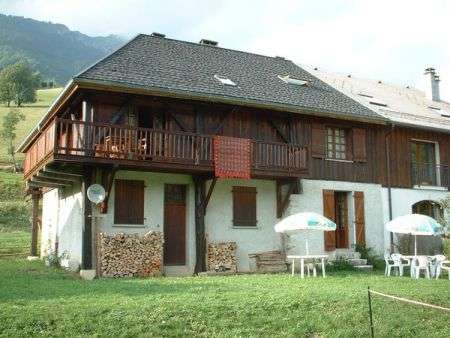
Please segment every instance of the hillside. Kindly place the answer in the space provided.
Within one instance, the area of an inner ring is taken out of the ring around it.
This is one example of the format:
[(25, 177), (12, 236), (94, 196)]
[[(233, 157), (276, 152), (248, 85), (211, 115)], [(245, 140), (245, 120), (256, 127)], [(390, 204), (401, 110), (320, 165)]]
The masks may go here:
[[(16, 145), (20, 143), (28, 133), (32, 129), (47, 110), (50, 105), (61, 91), (61, 88), (52, 88), (54, 89), (38, 90), (37, 93), (37, 99), (35, 103), (31, 104), (26, 104), (19, 108), (25, 116), (25, 120), (20, 122), (17, 128), (17, 132)], [(0, 140), (0, 165), (4, 162), (8, 162), (9, 160), (6, 151), (6, 144)], [(4, 115), (8, 112), (9, 108), (2, 104), (0, 104), (0, 123), (2, 123)], [(23, 159), (23, 155), (18, 154), (18, 159)], [(16, 106), (11, 108), (16, 109)]]
[(0, 14), (0, 69), (6, 66), (24, 58), (28, 60), (33, 67), (42, 74), (43, 81), (52, 80), (61, 85), (65, 84), (72, 76), (117, 48), (123, 43), (122, 39), (113, 35), (102, 37), (91, 37), (76, 31), (72, 31), (62, 24), (49, 23), (21, 17)]

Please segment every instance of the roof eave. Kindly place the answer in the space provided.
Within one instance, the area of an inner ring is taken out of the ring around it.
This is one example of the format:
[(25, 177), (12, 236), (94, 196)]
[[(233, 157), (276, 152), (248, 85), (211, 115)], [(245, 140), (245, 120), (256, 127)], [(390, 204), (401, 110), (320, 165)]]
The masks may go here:
[(217, 102), (267, 109), (296, 113), (307, 113), (314, 116), (327, 117), (377, 124), (385, 125), (388, 120), (381, 116), (372, 118), (368, 117), (345, 114), (329, 110), (323, 110), (278, 103), (248, 99), (238, 98), (230, 96), (211, 94), (207, 94), (190, 91), (179, 90), (157, 87), (148, 87), (131, 84), (126, 84), (118, 82), (108, 81), (94, 80), (83, 78), (75, 78), (74, 81), (80, 88), (109, 90), (114, 91), (122, 91), (125, 89), (131, 93), (188, 99), (193, 99), (202, 101)]

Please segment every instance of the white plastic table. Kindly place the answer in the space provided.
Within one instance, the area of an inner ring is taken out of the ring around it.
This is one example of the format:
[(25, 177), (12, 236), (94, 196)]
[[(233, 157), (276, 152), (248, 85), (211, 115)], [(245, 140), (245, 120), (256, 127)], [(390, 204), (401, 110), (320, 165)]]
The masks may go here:
[[(322, 275), (325, 279), (325, 261), (328, 257), (328, 255), (288, 255), (287, 258), (292, 260), (292, 276), (294, 276), (295, 266), (295, 260), (298, 259), (300, 260), (300, 274), (301, 278), (304, 278), (304, 266), (305, 260), (313, 259), (311, 260), (319, 259), (321, 260), (322, 274)], [(313, 266), (313, 276), (315, 277), (317, 276), (315, 263)], [(308, 276), (309, 274), (309, 268), (308, 270)]]
[[(415, 277), (412, 275), (414, 274), (413, 263), (415, 266), (415, 261), (419, 256), (426, 257), (429, 259), (433, 256), (421, 255), (402, 255), (402, 258), (409, 260), (410, 264), (410, 276), (411, 278)], [(429, 266), (430, 272), (430, 276), (433, 277), (431, 271), (431, 266)]]

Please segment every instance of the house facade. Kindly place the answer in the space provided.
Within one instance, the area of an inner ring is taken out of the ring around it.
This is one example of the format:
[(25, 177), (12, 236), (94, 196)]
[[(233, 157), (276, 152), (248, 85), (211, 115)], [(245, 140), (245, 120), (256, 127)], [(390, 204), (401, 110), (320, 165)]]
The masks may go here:
[[(164, 238), (163, 265), (165, 274), (190, 274), (208, 269), (206, 257), (209, 244), (235, 242), (237, 271), (252, 271), (251, 254), (276, 250), (300, 253), (305, 251), (303, 238), (293, 239), (287, 245), (273, 229), (274, 224), (283, 216), (302, 211), (316, 211), (336, 221), (338, 228), (335, 232), (309, 235), (310, 252), (351, 255), (357, 244), (369, 246), (381, 254), (391, 243), (382, 226), (392, 210), (400, 210), (395, 194), (403, 189), (411, 190), (417, 182), (417, 173), (412, 174), (401, 167), (411, 152), (397, 141), (395, 149), (386, 141), (393, 133), (389, 118), (321, 80), (318, 76), (280, 57), (269, 57), (221, 48), (214, 41), (202, 40), (199, 44), (169, 39), (157, 33), (150, 35), (139, 35), (120, 49), (73, 78), (36, 127), (18, 148), (26, 154), (24, 175), (36, 209), (42, 197), (41, 257), (51, 254), (66, 256), (65, 264), (87, 270), (96, 268), (99, 258), (98, 234), (142, 234), (152, 231), (161, 232)], [(427, 171), (421, 171), (420, 183), (449, 189), (448, 173), (443, 171), (431, 181)], [(87, 190), (94, 183), (101, 184), (107, 193), (104, 202), (95, 206), (87, 199)], [(448, 133), (441, 133), (439, 147), (442, 164), (447, 163), (449, 148)], [(417, 163), (421, 163), (423, 150), (418, 150)], [(397, 137), (407, 143), (410, 136)], [(414, 133), (430, 132), (412, 129)]]

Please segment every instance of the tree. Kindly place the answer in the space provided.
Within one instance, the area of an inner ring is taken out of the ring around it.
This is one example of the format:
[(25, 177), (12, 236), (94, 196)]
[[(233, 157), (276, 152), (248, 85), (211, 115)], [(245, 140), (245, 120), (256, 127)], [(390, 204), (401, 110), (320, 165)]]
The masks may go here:
[(14, 168), (14, 172), (17, 172), (17, 165), (15, 155), (15, 149), (14, 142), (16, 138), (16, 132), (17, 124), (21, 121), (25, 119), (25, 117), (21, 111), (17, 109), (10, 109), (8, 113), (3, 117), (2, 125), (0, 131), (0, 136), (6, 144), (7, 148), (7, 152), (11, 157)]
[(40, 81), (40, 76), (38, 73), (34, 73), (26, 61), (22, 61), (6, 67), (0, 72), (0, 100), (4, 102), (9, 106), (11, 101), (14, 101), (17, 106), (21, 106), (22, 103), (31, 102), (36, 102), (36, 89), (38, 88)]

